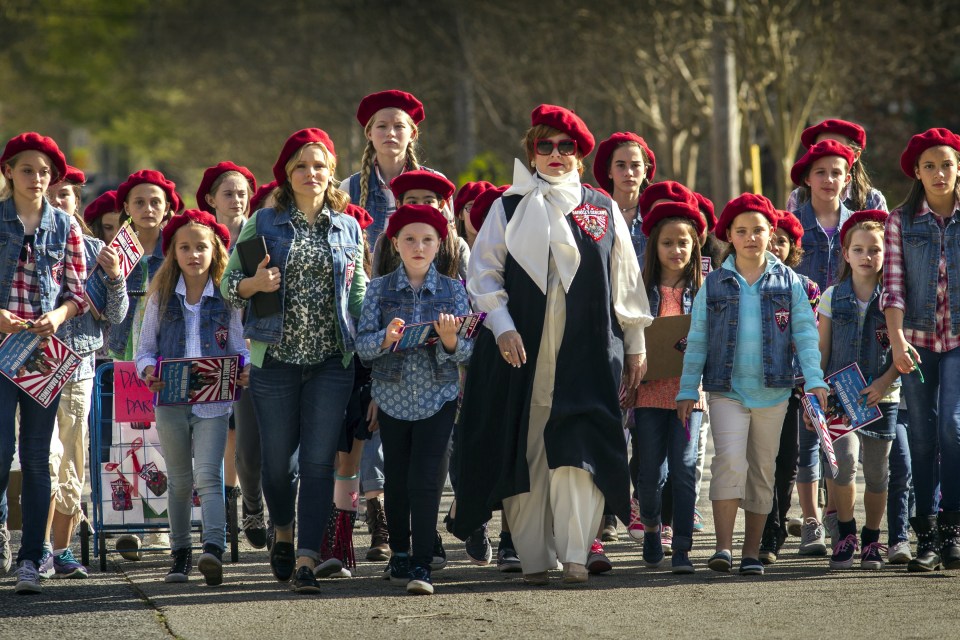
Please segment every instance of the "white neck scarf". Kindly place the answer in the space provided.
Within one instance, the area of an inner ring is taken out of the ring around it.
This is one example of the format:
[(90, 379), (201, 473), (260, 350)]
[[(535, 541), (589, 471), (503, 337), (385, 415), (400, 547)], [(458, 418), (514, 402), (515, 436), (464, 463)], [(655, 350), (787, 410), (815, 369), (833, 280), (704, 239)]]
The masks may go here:
[(580, 263), (579, 249), (565, 216), (579, 204), (581, 199), (581, 187), (578, 172), (574, 170), (559, 177), (549, 177), (541, 174), (531, 175), (527, 169), (519, 160), (515, 160), (513, 185), (503, 194), (523, 196), (506, 228), (505, 239), (508, 251), (544, 294), (546, 294), (550, 252), (552, 252), (564, 290), (568, 292)]

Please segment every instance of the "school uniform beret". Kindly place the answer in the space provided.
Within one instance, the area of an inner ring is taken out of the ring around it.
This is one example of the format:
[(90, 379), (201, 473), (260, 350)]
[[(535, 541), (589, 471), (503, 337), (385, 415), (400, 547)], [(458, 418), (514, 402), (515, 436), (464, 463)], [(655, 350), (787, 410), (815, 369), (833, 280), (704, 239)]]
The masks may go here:
[(649, 214), (655, 203), (661, 200), (668, 200), (674, 202), (680, 202), (687, 203), (697, 209), (698, 204), (693, 192), (683, 185), (678, 182), (672, 181), (663, 181), (648, 185), (640, 196), (638, 204), (641, 216), (645, 217)]
[(636, 143), (642, 148), (649, 161), (646, 166), (646, 178), (652, 181), (656, 170), (656, 161), (655, 156), (648, 146), (643, 138), (632, 132), (617, 132), (601, 142), (597, 148), (597, 153), (593, 163), (594, 178), (598, 185), (607, 191), (612, 191), (614, 187), (613, 182), (609, 175), (611, 158), (614, 151), (621, 145), (627, 143)]
[(467, 204), (473, 201), (485, 190), (495, 188), (492, 183), (485, 181), (476, 181), (474, 182), (469, 182), (463, 185), (458, 192), (454, 200), (453, 207), (454, 213), (459, 214)]
[(30, 150), (38, 151), (47, 155), (55, 172), (51, 182), (60, 181), (67, 171), (67, 166), (65, 157), (55, 141), (51, 138), (34, 132), (26, 132), (12, 138), (7, 142), (0, 160), (0, 166), (6, 165), (13, 157), (22, 152)]
[(398, 90), (387, 90), (367, 95), (361, 101), (357, 110), (356, 117), (361, 126), (366, 127), (370, 120), (379, 110), (387, 108), (397, 108), (408, 114), (413, 121), (417, 125), (424, 120), (425, 116), (423, 105), (413, 94)]
[(288, 179), (285, 168), (292, 155), (305, 145), (313, 143), (321, 143), (336, 160), (336, 154), (333, 142), (329, 135), (320, 128), (306, 128), (293, 133), (285, 142), (273, 167), (273, 174), (278, 186), (283, 185)]
[(374, 222), (373, 218), (366, 209), (357, 205), (351, 203), (346, 206), (343, 213), (352, 217), (357, 221), (361, 229), (364, 230)]
[(773, 228), (776, 228), (778, 221), (778, 215), (770, 200), (760, 194), (744, 193), (727, 203), (718, 219), (714, 232), (717, 238), (723, 241), (728, 241), (727, 232), (729, 226), (739, 214), (750, 212), (762, 214), (767, 218)]
[(204, 172), (201, 182), (196, 195), (197, 204), (200, 209), (211, 213), (215, 213), (215, 209), (207, 203), (205, 195), (211, 194), (212, 185), (222, 174), (231, 171), (239, 172), (246, 179), (250, 186), (251, 192), (256, 192), (257, 186), (255, 177), (246, 167), (240, 166), (228, 161), (223, 161), (212, 167), (207, 168)]
[(165, 256), (178, 229), (190, 223), (196, 223), (210, 228), (223, 244), (225, 249), (230, 249), (230, 234), (226, 226), (217, 222), (215, 215), (208, 212), (196, 209), (188, 209), (172, 217), (162, 229), (162, 251)]
[(694, 225), (698, 236), (702, 235), (706, 230), (707, 225), (704, 217), (696, 205), (692, 205), (688, 202), (664, 202), (654, 207), (651, 212), (643, 217), (641, 228), (642, 234), (649, 237), (657, 224), (665, 219), (674, 218), (681, 218), (691, 221)]
[(835, 140), (825, 140), (811, 146), (806, 152), (793, 166), (790, 173), (792, 181), (798, 186), (802, 186), (805, 175), (811, 165), (817, 160), (825, 157), (834, 156), (838, 156), (847, 161), (848, 169), (853, 165), (854, 159), (854, 153), (849, 147)]
[(582, 119), (571, 110), (558, 106), (546, 104), (541, 104), (531, 112), (531, 126), (544, 125), (565, 133), (575, 140), (580, 157), (586, 157), (594, 149), (595, 139)]
[(866, 133), (863, 127), (852, 122), (839, 119), (827, 119), (816, 125), (806, 128), (801, 135), (801, 142), (805, 147), (809, 148), (815, 144), (818, 136), (822, 134), (833, 134), (842, 135), (848, 138), (859, 146), (862, 151), (866, 146)]
[(448, 221), (441, 211), (430, 205), (402, 205), (389, 218), (386, 232), (387, 238), (394, 238), (407, 224), (418, 223), (424, 223), (433, 227), (437, 232), (441, 241), (445, 240), (448, 232)]
[(788, 235), (797, 247), (803, 247), (801, 242), (804, 231), (802, 224), (796, 216), (788, 211), (780, 210), (775, 210), (778, 216), (778, 220), (776, 226), (777, 230), (782, 231)]
[(698, 204), (698, 208), (705, 218), (707, 229), (712, 231), (716, 225), (717, 219), (713, 202), (709, 199), (698, 192), (694, 192), (694, 196)]
[(143, 184), (152, 184), (164, 191), (167, 200), (174, 212), (180, 211), (182, 207), (182, 202), (176, 191), (176, 186), (174, 182), (166, 178), (160, 171), (152, 170), (140, 170), (130, 175), (117, 189), (117, 202), (120, 208), (122, 208), (131, 190), (136, 186)]
[(392, 179), (390, 183), (390, 188), (395, 198), (400, 201), (405, 192), (415, 189), (422, 189), (430, 191), (436, 194), (440, 200), (446, 200), (452, 196), (455, 190), (455, 185), (444, 176), (436, 172), (419, 169), (404, 172)]
[(910, 140), (900, 159), (900, 166), (905, 175), (912, 179), (916, 179), (915, 169), (917, 166), (920, 155), (929, 148), (937, 146), (948, 146), (960, 152), (960, 136), (945, 128), (932, 128), (921, 134), (914, 135)]
[(86, 177), (83, 171), (73, 166), (67, 165), (65, 173), (61, 181), (70, 183), (76, 185), (81, 186), (86, 183)]
[(484, 191), (476, 198), (470, 212), (470, 220), (471, 224), (475, 230), (479, 231), (493, 203), (500, 198), (510, 185), (502, 185), (504, 186), (491, 188)]
[(885, 211), (881, 210), (863, 210), (854, 213), (845, 221), (840, 230), (840, 239), (841, 247), (844, 243), (846, 234), (858, 223), (872, 221), (880, 224), (885, 225), (889, 214)]
[(118, 205), (116, 198), (117, 191), (113, 190), (105, 192), (95, 199), (84, 209), (83, 216), (85, 222), (89, 224), (107, 213), (118, 213), (122, 205)]
[(250, 204), (250, 212), (252, 213), (261, 208), (263, 203), (272, 191), (277, 188), (277, 182), (274, 180), (259, 187), (251, 199)]

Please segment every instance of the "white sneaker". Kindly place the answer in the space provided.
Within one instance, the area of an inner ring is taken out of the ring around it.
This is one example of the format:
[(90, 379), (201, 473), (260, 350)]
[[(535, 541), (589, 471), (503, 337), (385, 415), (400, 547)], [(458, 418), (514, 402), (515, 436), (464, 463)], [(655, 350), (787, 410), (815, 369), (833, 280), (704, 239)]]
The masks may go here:
[(0, 575), (5, 575), (11, 569), (12, 563), (12, 556), (9, 542), (10, 540), (10, 534), (5, 524), (0, 525)]
[(167, 554), (170, 550), (170, 541), (168, 533), (164, 532), (155, 532), (145, 534), (143, 540), (143, 546), (148, 548), (151, 552)]
[(808, 517), (802, 526), (801, 541), (798, 551), (799, 555), (807, 555), (822, 556), (826, 555), (827, 549), (825, 542), (825, 538), (824, 525), (812, 517)]
[(831, 538), (831, 547), (835, 547), (840, 540), (838, 522), (838, 515), (836, 511), (825, 515), (823, 519), (823, 524), (826, 534)]
[(887, 553), (889, 564), (907, 564), (913, 557), (909, 541), (901, 541), (889, 547)]
[(42, 588), (40, 582), (40, 577), (36, 566), (31, 560), (22, 560), (18, 565), (16, 573), (17, 581), (13, 591), (18, 594), (37, 594), (42, 592)]

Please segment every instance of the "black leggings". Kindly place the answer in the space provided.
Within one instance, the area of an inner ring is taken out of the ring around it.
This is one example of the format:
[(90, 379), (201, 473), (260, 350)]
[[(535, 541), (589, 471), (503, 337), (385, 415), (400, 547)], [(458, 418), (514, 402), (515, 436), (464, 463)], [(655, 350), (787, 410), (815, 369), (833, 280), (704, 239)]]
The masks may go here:
[(800, 400), (795, 395), (791, 393), (781, 433), (779, 453), (776, 459), (775, 488), (773, 499), (773, 506), (766, 523), (767, 528), (780, 530), (785, 536), (786, 532), (786, 516), (791, 506), (792, 496), (796, 481), (799, 458)]

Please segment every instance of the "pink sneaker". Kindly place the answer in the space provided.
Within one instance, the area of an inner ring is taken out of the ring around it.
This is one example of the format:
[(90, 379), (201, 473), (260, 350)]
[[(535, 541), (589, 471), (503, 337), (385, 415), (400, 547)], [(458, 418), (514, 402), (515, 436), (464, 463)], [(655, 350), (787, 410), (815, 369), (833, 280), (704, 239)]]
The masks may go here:
[(639, 504), (636, 498), (632, 498), (631, 501), (631, 508), (630, 521), (628, 527), (628, 532), (631, 538), (639, 542), (643, 541), (644, 527), (640, 520)]
[(672, 533), (672, 528), (668, 525), (663, 525), (661, 529), (661, 542), (665, 556), (672, 556), (673, 552), (672, 547), (673, 538)]
[(592, 545), (587, 559), (586, 568), (590, 574), (598, 574), (610, 571), (613, 567), (609, 559), (606, 557), (602, 543), (599, 539), (595, 539)]

